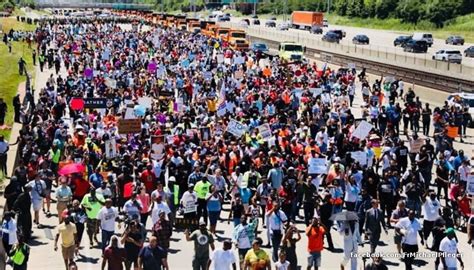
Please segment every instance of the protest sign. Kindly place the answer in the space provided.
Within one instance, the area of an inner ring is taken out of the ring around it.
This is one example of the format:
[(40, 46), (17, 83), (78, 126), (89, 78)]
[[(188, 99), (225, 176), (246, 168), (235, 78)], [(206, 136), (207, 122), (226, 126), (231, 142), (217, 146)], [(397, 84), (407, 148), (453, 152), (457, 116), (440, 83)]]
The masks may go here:
[(239, 65), (243, 64), (245, 62), (245, 58), (241, 56), (237, 57), (235, 57), (234, 60), (234, 64)]
[(241, 70), (239, 70), (235, 72), (234, 75), (235, 79), (239, 80), (243, 78), (243, 71)]
[(164, 143), (155, 143), (151, 145), (151, 148), (152, 152), (151, 157), (156, 160), (160, 160), (164, 155)]
[(110, 78), (106, 78), (108, 79), (105, 79), (105, 84), (108, 88), (109, 87), (113, 89), (116, 89), (117, 88), (117, 84), (116, 80)]
[(217, 111), (217, 116), (220, 117), (224, 116), (226, 114), (227, 110), (226, 108), (227, 108), (226, 104), (224, 101), (222, 104), (221, 102), (221, 106), (220, 104)]
[(87, 108), (107, 108), (107, 99), (105, 98), (84, 98), (84, 107)]
[(410, 153), (419, 153), (421, 148), (423, 145), (424, 140), (422, 138), (418, 138), (418, 139), (410, 141)]
[(118, 132), (121, 134), (137, 133), (141, 132), (141, 119), (119, 119), (118, 122)]
[(367, 153), (363, 151), (358, 151), (354, 152), (351, 152), (351, 157), (362, 166), (368, 165), (367, 164)]
[(143, 106), (148, 109), (151, 109), (153, 101), (151, 97), (141, 97), (139, 98), (138, 99), (138, 104), (139, 104)]
[(263, 140), (267, 141), (268, 139), (272, 137), (272, 131), (269, 124), (267, 123), (265, 124), (263, 124), (257, 127), (259, 134), (262, 136)]
[(327, 168), (326, 159), (324, 158), (310, 158), (308, 161), (308, 173), (311, 174), (326, 174), (327, 172)]
[(211, 139), (211, 135), (210, 128), (208, 127), (201, 127), (200, 130), (201, 140), (204, 141), (209, 141)]
[(362, 140), (366, 138), (373, 127), (371, 124), (364, 120), (365, 121), (361, 121), (361, 122), (357, 127), (353, 133), (352, 136)]
[(217, 57), (217, 62), (220, 64), (224, 62), (224, 55), (222, 54), (218, 54)]
[(106, 157), (108, 159), (112, 159), (116, 157), (117, 155), (117, 147), (115, 139), (113, 139), (105, 141), (105, 145)]
[(237, 120), (232, 119), (229, 123), (227, 127), (227, 132), (228, 132), (239, 138), (243, 135), (245, 134), (245, 133), (248, 129), (248, 127), (240, 122), (236, 121)]
[(348, 68), (351, 69), (356, 69), (356, 64), (354, 63), (348, 63)]
[(468, 178), (466, 190), (468, 194), (473, 195), (474, 195), (474, 175), (470, 174)]
[(309, 88), (309, 92), (311, 92), (314, 98), (315, 97), (316, 97), (322, 94), (323, 90), (322, 88)]

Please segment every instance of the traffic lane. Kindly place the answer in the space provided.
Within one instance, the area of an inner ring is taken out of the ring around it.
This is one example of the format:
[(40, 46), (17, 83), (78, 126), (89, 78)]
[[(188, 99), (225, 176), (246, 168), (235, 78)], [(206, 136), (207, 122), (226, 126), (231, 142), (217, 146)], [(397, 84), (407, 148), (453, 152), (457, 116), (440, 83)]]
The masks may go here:
[[(404, 52), (402, 47), (398, 46), (397, 47), (393, 46), (393, 42), (396, 36), (392, 38), (386, 37), (380, 37), (374, 38), (375, 35), (368, 33), (346, 31), (346, 37), (341, 40), (340, 43), (352, 47), (363, 47), (375, 51), (388, 52), (392, 52), (398, 55), (430, 60), (437, 51), (444, 49), (458, 50), (463, 54), (465, 46), (448, 45), (435, 43), (432, 47), (428, 48), (427, 53), (412, 53)], [(308, 31), (296, 29), (290, 29), (287, 31), (280, 31), (275, 28), (266, 27), (261, 25), (252, 25), (248, 27), (267, 31), (288, 32), (293, 34), (295, 38), (301, 37), (310, 38), (321, 40), (323, 35), (328, 31), (336, 29), (338, 28), (333, 28), (323, 29), (323, 34), (313, 34)], [(353, 44), (352, 39), (354, 36), (359, 34), (364, 34), (368, 36), (370, 40), (370, 45), (359, 45)], [(463, 56), (462, 65), (474, 67), (474, 58), (465, 57)]]

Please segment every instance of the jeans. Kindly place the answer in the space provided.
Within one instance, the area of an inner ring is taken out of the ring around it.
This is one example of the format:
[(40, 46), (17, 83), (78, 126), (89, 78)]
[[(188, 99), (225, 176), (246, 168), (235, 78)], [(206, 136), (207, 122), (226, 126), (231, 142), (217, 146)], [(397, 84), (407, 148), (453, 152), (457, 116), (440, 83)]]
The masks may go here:
[(103, 252), (109, 243), (111, 238), (114, 234), (114, 231), (110, 231), (102, 230), (101, 236), (101, 240), (102, 250)]
[(272, 245), (272, 258), (273, 262), (277, 262), (279, 257), (278, 258), (278, 253), (281, 242), (283, 236), (281, 231), (273, 230), (272, 233), (271, 237)]
[(194, 256), (192, 262), (193, 270), (207, 270), (207, 266), (209, 259), (209, 257), (202, 257), (202, 258)]
[(198, 202), (197, 211), (198, 218), (199, 220), (202, 216), (207, 225), (208, 216), (207, 205), (207, 201), (204, 199), (198, 199), (197, 202)]

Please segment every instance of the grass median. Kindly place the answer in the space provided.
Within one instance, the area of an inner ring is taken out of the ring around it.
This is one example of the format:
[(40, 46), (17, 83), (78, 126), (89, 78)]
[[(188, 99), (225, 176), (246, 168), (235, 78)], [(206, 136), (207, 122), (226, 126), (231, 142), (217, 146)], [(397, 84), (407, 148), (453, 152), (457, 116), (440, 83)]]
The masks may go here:
[[(18, 70), (18, 62), (21, 56), (25, 61), (28, 72), (32, 77), (32, 86), (34, 82), (35, 70), (32, 64), (32, 51), (34, 46), (32, 43), (32, 49), (28, 48), (27, 42), (12, 41), (12, 53), (8, 53), (8, 47), (2, 41), (0, 44), (0, 98), (3, 98), (8, 107), (8, 111), (5, 120), (6, 125), (11, 127), (13, 124), (13, 118), (14, 114), (12, 101), (18, 90), (18, 85), (22, 82), (26, 81), (26, 76), (20, 76)], [(15, 17), (8, 17), (6, 18), (1, 18), (0, 23), (2, 30), (1, 38), (3, 38), (3, 32), (9, 33), (10, 29), (25, 31), (33, 31), (36, 26), (16, 21)], [(4, 135), (7, 140), (9, 139), (11, 133), (11, 129), (0, 130), (0, 134)]]

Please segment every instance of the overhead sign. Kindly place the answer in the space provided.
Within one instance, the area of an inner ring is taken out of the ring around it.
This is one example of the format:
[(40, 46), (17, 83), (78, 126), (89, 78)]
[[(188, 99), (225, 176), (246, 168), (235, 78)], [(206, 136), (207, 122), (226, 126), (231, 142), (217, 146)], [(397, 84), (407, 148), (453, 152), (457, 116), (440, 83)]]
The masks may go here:
[(138, 133), (141, 132), (141, 119), (119, 119), (118, 124), (118, 130), (120, 134)]

